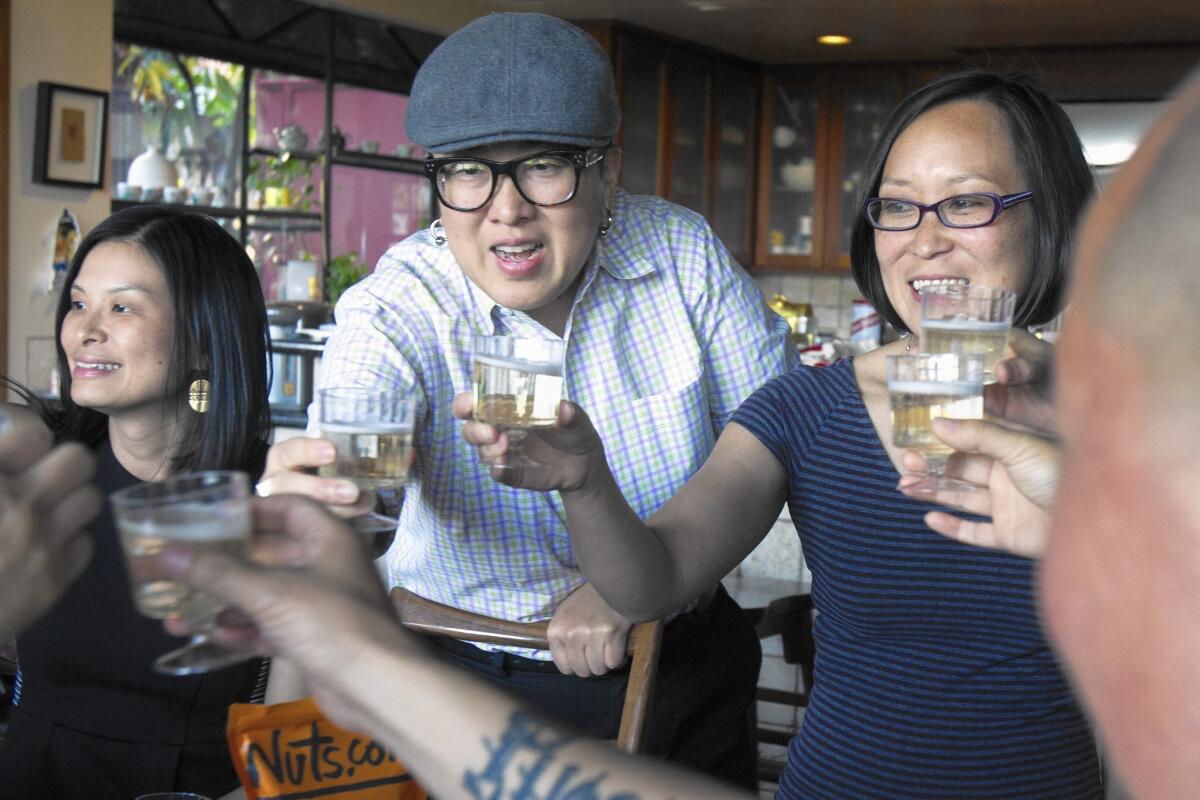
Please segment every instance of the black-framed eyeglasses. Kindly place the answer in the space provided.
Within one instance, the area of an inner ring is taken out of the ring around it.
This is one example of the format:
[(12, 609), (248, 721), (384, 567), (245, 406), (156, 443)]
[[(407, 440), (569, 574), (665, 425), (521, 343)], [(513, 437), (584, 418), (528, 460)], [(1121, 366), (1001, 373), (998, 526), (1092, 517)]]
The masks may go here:
[(993, 193), (974, 193), (953, 195), (928, 206), (911, 200), (893, 198), (870, 198), (864, 203), (863, 211), (870, 224), (876, 229), (886, 231), (905, 231), (914, 229), (919, 226), (926, 212), (934, 212), (943, 225), (953, 228), (976, 228), (992, 224), (1004, 209), (1033, 198), (1033, 190), (1001, 196)]
[(554, 206), (568, 202), (575, 196), (582, 171), (601, 162), (606, 153), (596, 150), (548, 150), (504, 162), (472, 157), (425, 158), (424, 168), (442, 204), (457, 211), (474, 211), (486, 205), (494, 195), (500, 176), (507, 175), (512, 179), (519, 194), (528, 202), (538, 206)]

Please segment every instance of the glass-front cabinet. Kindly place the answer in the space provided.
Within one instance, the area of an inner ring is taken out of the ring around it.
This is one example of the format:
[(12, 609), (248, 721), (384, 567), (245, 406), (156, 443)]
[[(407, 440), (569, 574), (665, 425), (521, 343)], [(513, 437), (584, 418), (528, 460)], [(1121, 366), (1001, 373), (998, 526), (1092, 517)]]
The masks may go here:
[(671, 85), (669, 113), (671, 133), (667, 156), (669, 179), (667, 199), (703, 214), (708, 210), (706, 192), (710, 163), (708, 151), (711, 94), (710, 90), (711, 74), (702, 60), (689, 54), (672, 54), (668, 63)]
[(769, 75), (764, 78), (763, 128), (760, 137), (756, 266), (764, 270), (843, 271), (850, 267), (849, 250), (852, 227), (859, 212), (859, 196), (866, 161), (893, 108), (902, 96), (903, 86), (899, 73), (885, 69), (813, 69)]
[(902, 85), (896, 77), (883, 71), (864, 73), (844, 71), (838, 73), (833, 85), (833, 114), (831, 163), (838, 168), (829, 187), (828, 200), (837, 211), (825, 258), (832, 267), (850, 268), (850, 240), (855, 219), (860, 213), (860, 192), (867, 160), (892, 111), (902, 96)]
[(617, 141), (622, 149), (621, 186), (633, 194), (655, 194), (703, 214), (738, 262), (748, 267), (752, 262), (753, 181), (758, 108), (758, 69), (747, 62), (609, 23), (597, 23), (585, 26), (612, 53), (622, 111), (622, 128)]
[(753, 237), (752, 224), (755, 153), (756, 149), (758, 73), (732, 65), (718, 65), (713, 75), (712, 110), (715, 130), (710, 133), (714, 141), (716, 164), (709, 218), (715, 233), (740, 263), (749, 266), (752, 262)]
[(632, 194), (654, 194), (658, 193), (660, 156), (660, 123), (662, 88), (665, 72), (665, 64), (661, 54), (650, 48), (637, 46), (624, 38), (617, 46), (621, 75), (620, 99), (622, 111), (621, 149), (622, 153), (621, 186)]
[(758, 256), (755, 263), (770, 268), (811, 268), (819, 265), (816, 255), (820, 251), (825, 213), (820, 202), (821, 179), (826, 166), (822, 157), (827, 148), (826, 135), (820, 115), (822, 92), (819, 82), (779, 81), (768, 77), (764, 82), (764, 110), (760, 144), (760, 179), (758, 189)]

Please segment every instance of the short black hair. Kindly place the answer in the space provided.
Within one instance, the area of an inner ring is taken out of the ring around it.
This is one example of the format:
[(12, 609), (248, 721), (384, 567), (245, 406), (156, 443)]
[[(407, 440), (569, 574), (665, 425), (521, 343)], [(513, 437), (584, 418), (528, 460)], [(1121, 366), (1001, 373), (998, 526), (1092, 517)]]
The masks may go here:
[[(117, 211), (84, 236), (69, 266), (56, 312), (55, 327), (61, 383), (61, 404), (49, 415), (45, 404), (38, 404), (59, 440), (78, 440), (94, 447), (107, 436), (107, 415), (75, 404), (71, 398), (71, 373), (61, 341), (62, 324), (71, 304), (70, 290), (88, 254), (102, 242), (126, 242), (140, 249), (163, 273), (173, 308), (173, 344), (163, 400), (178, 404), (184, 413), (181, 445), (172, 462), (172, 472), (202, 469), (247, 470), (257, 477), (270, 428), (268, 396), (268, 333), (265, 304), (256, 270), (239, 242), (209, 217), (163, 206), (145, 205)], [(205, 377), (211, 384), (208, 413), (197, 414), (184, 407), (187, 386), (194, 377)]]
[[(998, 110), (1007, 123), (1021, 171), (1034, 195), (1030, 201), (1035, 232), (1030, 284), (1018, 299), (1013, 323), (1020, 326), (1048, 323), (1061, 309), (1069, 276), (1071, 246), (1076, 226), (1094, 191), (1094, 179), (1086, 162), (1078, 135), (1063, 109), (1026, 75), (970, 71), (944, 76), (908, 95), (890, 116), (867, 161), (857, 207), (878, 194), (884, 166), (891, 149), (899, 135), (922, 114), (940, 105), (965, 100), (987, 102)], [(854, 222), (851, 238), (851, 269), (860, 291), (892, 326), (903, 332), (908, 329), (887, 298), (875, 247), (875, 230), (860, 212)]]

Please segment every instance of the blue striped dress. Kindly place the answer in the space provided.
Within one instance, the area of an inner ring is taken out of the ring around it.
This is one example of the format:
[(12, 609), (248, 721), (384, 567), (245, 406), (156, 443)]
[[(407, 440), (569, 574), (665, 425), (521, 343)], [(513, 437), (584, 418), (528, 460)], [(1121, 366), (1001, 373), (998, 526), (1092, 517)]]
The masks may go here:
[(906, 498), (894, 489), (899, 477), (878, 437), (858, 389), (850, 359), (824, 368), (800, 368), (774, 379), (747, 400), (733, 418), (767, 446), (789, 474), (789, 504), (813, 578), (816, 654), (814, 687), (800, 734), (793, 739), (777, 797), (791, 799), (897, 800), (901, 798), (1098, 799), (1102, 795), (1098, 762), (1091, 732), (1039, 628), (1034, 602), (1031, 561), (950, 541), (927, 529), (921, 518), (932, 506)]

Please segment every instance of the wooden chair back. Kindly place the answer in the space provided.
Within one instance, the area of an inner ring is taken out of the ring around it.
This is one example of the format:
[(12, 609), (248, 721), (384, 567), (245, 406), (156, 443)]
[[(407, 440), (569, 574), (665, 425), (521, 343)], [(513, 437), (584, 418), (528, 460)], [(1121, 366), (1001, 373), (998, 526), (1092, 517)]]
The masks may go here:
[[(798, 666), (802, 685), (795, 691), (759, 686), (757, 690), (760, 714), (764, 708), (761, 703), (769, 703), (794, 708), (803, 708), (807, 706), (813, 682), (815, 647), (812, 634), (814, 609), (811, 596), (806, 593), (777, 598), (764, 607), (744, 609), (761, 640), (777, 636), (781, 637), (784, 663)], [(781, 729), (761, 722), (756, 730), (760, 753), (758, 768), (760, 787), (766, 789), (777, 785), (784, 766), (784, 759), (762, 744), (786, 748), (797, 729)]]
[[(390, 597), (401, 622), (413, 631), (474, 642), (548, 650), (547, 622), (518, 623), (462, 610), (421, 597), (400, 587), (391, 590)], [(640, 752), (644, 742), (649, 709), (653, 693), (662, 632), (661, 621), (636, 624), (630, 631), (627, 642), (627, 652), (630, 658), (629, 676), (616, 744), (623, 751), (633, 753)]]

